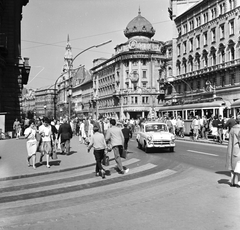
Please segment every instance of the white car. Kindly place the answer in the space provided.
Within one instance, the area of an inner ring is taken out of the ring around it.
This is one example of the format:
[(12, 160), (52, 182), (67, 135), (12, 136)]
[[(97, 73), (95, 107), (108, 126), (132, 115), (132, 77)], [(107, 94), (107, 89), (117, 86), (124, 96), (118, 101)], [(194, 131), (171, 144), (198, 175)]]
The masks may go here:
[(174, 152), (175, 142), (175, 136), (171, 133), (170, 133), (166, 124), (164, 123), (154, 121), (152, 122), (146, 122), (141, 124), (139, 133), (137, 133), (136, 139), (138, 144), (138, 148), (143, 148), (146, 153), (148, 153), (151, 148), (168, 148), (170, 152)]

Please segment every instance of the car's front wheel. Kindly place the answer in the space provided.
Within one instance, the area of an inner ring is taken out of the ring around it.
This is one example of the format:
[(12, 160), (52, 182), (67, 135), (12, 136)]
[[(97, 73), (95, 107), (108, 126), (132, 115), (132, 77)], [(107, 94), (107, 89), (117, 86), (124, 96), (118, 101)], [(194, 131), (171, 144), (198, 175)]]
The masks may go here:
[(139, 141), (138, 139), (137, 144), (138, 142), (138, 148), (141, 149), (142, 147), (142, 146)]
[(144, 149), (145, 153), (149, 153), (149, 149), (150, 150), (147, 146), (145, 142), (144, 144)]

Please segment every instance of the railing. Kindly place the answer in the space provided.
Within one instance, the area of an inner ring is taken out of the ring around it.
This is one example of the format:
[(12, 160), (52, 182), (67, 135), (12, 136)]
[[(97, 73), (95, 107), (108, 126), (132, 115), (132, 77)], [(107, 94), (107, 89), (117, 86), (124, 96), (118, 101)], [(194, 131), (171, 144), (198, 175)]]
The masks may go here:
[(221, 63), (216, 65), (207, 67), (197, 70), (187, 73), (179, 75), (176, 77), (176, 81), (177, 79), (188, 78), (194, 76), (200, 75), (206, 73), (212, 72), (227, 68), (234, 67), (238, 65), (240, 65), (240, 59), (235, 59), (230, 61)]

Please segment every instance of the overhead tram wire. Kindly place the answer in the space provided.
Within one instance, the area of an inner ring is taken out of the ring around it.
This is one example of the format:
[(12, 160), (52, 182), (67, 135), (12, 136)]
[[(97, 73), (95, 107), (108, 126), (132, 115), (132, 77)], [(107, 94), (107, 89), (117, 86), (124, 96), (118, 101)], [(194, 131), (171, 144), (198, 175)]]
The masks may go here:
[[(52, 46), (61, 47), (61, 48), (66, 46), (57, 45), (57, 44), (66, 42), (67, 41), (62, 41), (51, 43), (44, 43), (35, 41), (31, 41), (22, 39), (21, 41), (32, 43), (40, 44), (42, 45), (29, 47), (25, 48), (21, 48), (24, 50), (29, 49), (36, 48), (44, 46)], [(85, 39), (93, 37), (101, 36), (102, 35), (114, 33), (118, 32), (122, 32), (124, 30), (114, 30), (116, 31), (111, 31), (103, 33), (92, 35), (87, 36), (73, 39), (71, 39), (71, 41), (82, 40), (80, 39)], [(163, 21), (152, 23), (152, 25), (160, 24), (163, 23), (168, 22), (171, 20), (167, 20)]]

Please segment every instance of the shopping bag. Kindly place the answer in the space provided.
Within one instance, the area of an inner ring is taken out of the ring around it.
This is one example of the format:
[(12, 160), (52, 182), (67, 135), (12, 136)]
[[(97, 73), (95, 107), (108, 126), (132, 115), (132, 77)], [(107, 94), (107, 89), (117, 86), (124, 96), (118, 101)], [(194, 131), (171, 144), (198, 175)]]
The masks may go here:
[(105, 153), (102, 161), (102, 164), (105, 166), (109, 166), (109, 155), (108, 157)]

